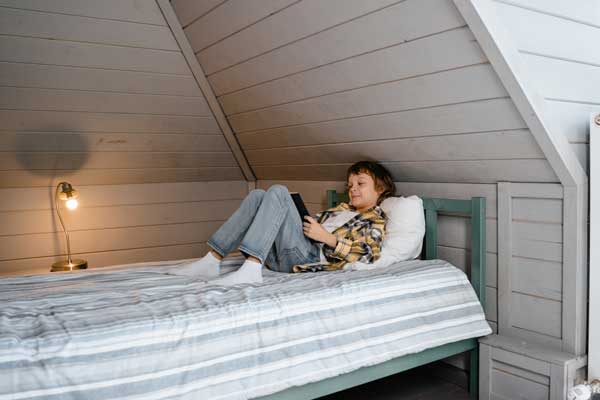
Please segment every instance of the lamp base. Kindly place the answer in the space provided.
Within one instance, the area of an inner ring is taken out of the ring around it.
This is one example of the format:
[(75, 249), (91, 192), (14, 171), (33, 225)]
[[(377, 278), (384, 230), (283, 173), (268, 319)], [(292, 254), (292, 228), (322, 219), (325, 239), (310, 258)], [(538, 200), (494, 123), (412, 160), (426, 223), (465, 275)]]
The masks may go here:
[(64, 271), (70, 271), (74, 270), (87, 269), (87, 261), (79, 259), (72, 259), (70, 264), (67, 260), (57, 262), (52, 265), (51, 272)]

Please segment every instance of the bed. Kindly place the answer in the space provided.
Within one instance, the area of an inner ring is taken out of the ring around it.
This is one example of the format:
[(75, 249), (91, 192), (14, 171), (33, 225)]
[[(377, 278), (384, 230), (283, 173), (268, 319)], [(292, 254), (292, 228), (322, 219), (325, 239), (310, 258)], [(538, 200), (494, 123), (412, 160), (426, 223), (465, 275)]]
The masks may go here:
[[(243, 285), (233, 288), (207, 284), (199, 280), (169, 273), (184, 261), (118, 266), (74, 273), (0, 279), (0, 399), (105, 399), (109, 398), (136, 399), (191, 398), (198, 399), (312, 399), (469, 350), (472, 364), (477, 366), (477, 338), (491, 332), (483, 314), (485, 234), (484, 199), (476, 198), (467, 201), (425, 199), (427, 233), (424, 259), (400, 263), (384, 269), (367, 271), (341, 271), (313, 274), (282, 274), (266, 270), (263, 285)], [(436, 220), (438, 212), (465, 213), (472, 216), (472, 261), (470, 282), (462, 271), (442, 260), (436, 259)], [(330, 207), (342, 198), (334, 192), (329, 191)], [(476, 394), (476, 367), (470, 379), (471, 391)], [(224, 262), (233, 268), (241, 259), (231, 258)]]

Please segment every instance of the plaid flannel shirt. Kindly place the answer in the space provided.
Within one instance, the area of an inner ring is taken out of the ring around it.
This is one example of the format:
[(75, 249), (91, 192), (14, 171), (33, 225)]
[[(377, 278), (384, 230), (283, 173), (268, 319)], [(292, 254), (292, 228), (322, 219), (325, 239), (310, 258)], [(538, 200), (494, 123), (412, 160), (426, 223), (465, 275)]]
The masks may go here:
[[(332, 233), (337, 237), (337, 243), (334, 248), (323, 243), (323, 254), (328, 261), (297, 265), (293, 267), (293, 272), (315, 272), (325, 270), (329, 271), (342, 269), (346, 263), (358, 261), (365, 263), (372, 263), (380, 257), (381, 246), (385, 233), (385, 224), (386, 216), (382, 208), (376, 205), (370, 209), (358, 214)], [(321, 224), (328, 218), (344, 211), (356, 211), (355, 207), (343, 202), (337, 206), (316, 214), (317, 222)]]

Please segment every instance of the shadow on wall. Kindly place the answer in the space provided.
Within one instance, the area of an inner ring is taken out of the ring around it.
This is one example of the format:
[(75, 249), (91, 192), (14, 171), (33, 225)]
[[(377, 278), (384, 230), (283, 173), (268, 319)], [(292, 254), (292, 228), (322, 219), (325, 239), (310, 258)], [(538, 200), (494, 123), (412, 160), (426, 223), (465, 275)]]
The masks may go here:
[[(47, 186), (47, 207), (52, 210), (52, 223), (58, 233), (54, 237), (54, 254), (58, 255), (55, 260), (62, 259), (66, 249), (63, 232), (54, 209), (55, 205), (55, 195), (56, 185), (62, 181), (67, 181), (77, 187), (77, 183), (70, 180), (76, 172), (83, 168), (89, 158), (88, 145), (84, 135), (74, 132), (65, 133), (53, 132), (45, 132), (41, 133), (20, 133), (16, 135), (16, 169), (25, 173), (23, 178), (31, 182), (31, 186)], [(59, 131), (58, 127), (51, 127), (51, 131)]]

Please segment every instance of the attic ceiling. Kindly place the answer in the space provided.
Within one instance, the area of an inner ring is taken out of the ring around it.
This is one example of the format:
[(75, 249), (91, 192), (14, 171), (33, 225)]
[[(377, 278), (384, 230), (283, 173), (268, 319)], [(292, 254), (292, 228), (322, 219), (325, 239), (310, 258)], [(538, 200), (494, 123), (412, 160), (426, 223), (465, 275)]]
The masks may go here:
[(52, 186), (65, 179), (76, 185), (223, 180), (242, 180), (243, 175), (156, 2), (131, 0), (80, 1), (0, 0), (0, 150), (0, 187), (21, 187)]
[(276, 0), (253, 3), (251, 8), (246, 1), (202, 2), (190, 0), (173, 0), (172, 4), (190, 44), (257, 179), (324, 180), (344, 180), (346, 167), (360, 159), (375, 159), (387, 166), (396, 180), (430, 182), (457, 182), (490, 183), (501, 181), (526, 182), (559, 182), (557, 177), (496, 73), (454, 4), (451, 0), (381, 0), (365, 2), (361, 0), (302, 1)]

